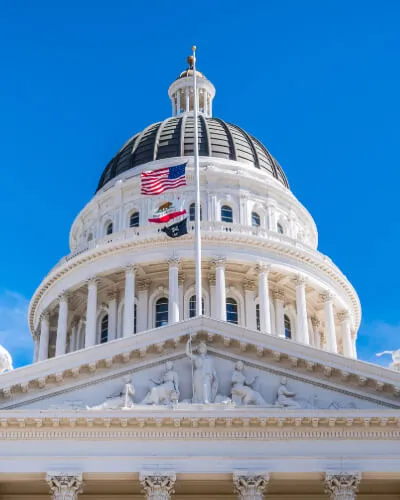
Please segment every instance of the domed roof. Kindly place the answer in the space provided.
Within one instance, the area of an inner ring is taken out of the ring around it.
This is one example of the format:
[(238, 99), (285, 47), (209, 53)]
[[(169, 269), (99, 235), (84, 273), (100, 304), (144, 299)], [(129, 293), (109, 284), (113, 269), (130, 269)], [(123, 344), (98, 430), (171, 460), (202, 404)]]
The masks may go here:
[[(178, 79), (190, 77), (193, 77), (193, 69), (191, 68), (189, 68), (180, 73)], [(205, 78), (204, 74), (197, 70), (196, 71), (196, 76), (201, 78)]]
[[(193, 156), (194, 152), (194, 117), (189, 114), (184, 114), (151, 125), (131, 138), (108, 164), (103, 172), (98, 185), (97, 190), (101, 189), (105, 184), (122, 173), (149, 162), (167, 158)], [(256, 168), (265, 170), (289, 189), (288, 181), (282, 169), (262, 143), (236, 125), (227, 123), (220, 119), (200, 115), (198, 119), (199, 141), (199, 156), (222, 158), (251, 164)]]

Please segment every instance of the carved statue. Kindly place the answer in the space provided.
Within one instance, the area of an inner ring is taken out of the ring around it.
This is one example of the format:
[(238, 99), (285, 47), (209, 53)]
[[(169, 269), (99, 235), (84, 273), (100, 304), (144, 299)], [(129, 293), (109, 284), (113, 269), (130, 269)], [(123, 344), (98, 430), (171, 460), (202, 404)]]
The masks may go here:
[(177, 373), (174, 369), (174, 364), (169, 360), (165, 365), (165, 370), (160, 379), (151, 379), (152, 384), (148, 393), (141, 404), (152, 404), (156, 405), (161, 404), (168, 404), (178, 402), (179, 396), (179, 378)]
[(400, 371), (400, 349), (392, 351), (384, 351), (375, 355), (379, 357), (386, 354), (391, 354), (392, 356), (392, 362), (389, 366), (389, 368), (394, 369), (392, 370)]
[(91, 407), (87, 407), (86, 409), (91, 410), (117, 409), (128, 409), (132, 408), (134, 404), (133, 397), (135, 393), (135, 390), (130, 377), (129, 376), (124, 378), (124, 386), (122, 391), (116, 396), (112, 396), (107, 398), (102, 404)]
[(265, 405), (266, 402), (259, 392), (258, 392), (252, 388), (258, 377), (255, 377), (251, 380), (247, 380), (243, 372), (245, 367), (243, 361), (238, 361), (235, 365), (234, 371), (232, 375), (232, 387), (231, 392), (233, 401), (238, 404), (251, 405)]
[(295, 399), (296, 393), (288, 390), (287, 383), (287, 378), (283, 377), (281, 380), (281, 384), (278, 390), (277, 398), (275, 404), (277, 406), (285, 408), (301, 408), (301, 406)]
[(192, 351), (191, 340), (189, 339), (186, 346), (186, 355), (192, 360), (193, 366), (193, 394), (192, 403), (213, 403), (217, 394), (218, 386), (218, 381), (216, 372), (214, 368), (212, 359), (207, 354), (207, 345), (202, 341), (197, 348), (198, 354), (194, 355)]
[(2, 346), (0, 346), (0, 374), (4, 372), (13, 370), (12, 359), (10, 353)]

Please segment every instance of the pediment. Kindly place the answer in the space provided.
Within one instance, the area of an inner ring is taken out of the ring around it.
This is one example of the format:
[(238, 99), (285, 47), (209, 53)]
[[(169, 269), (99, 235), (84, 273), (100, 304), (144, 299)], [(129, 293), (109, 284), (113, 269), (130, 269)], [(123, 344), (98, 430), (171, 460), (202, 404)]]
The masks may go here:
[[(172, 406), (182, 408), (193, 403), (193, 365), (185, 353), (188, 331), (194, 332), (193, 346), (204, 340), (207, 344), (208, 352), (218, 383), (216, 395), (210, 403), (234, 409), (248, 407), (277, 412), (295, 409), (300, 411), (349, 409), (359, 410), (400, 407), (399, 393), (400, 375), (395, 372), (291, 342), (250, 331), (228, 324), (202, 318), (173, 325), (70, 354), (0, 375), (1, 409), (38, 410), (98, 410), (111, 411), (125, 406), (130, 411), (137, 411), (146, 406), (146, 396), (157, 385), (154, 381), (161, 381), (165, 372), (165, 363), (172, 360), (179, 382), (179, 398), (171, 400), (147, 401), (166, 408)], [(232, 379), (237, 361), (243, 361), (244, 369), (239, 390), (232, 391)], [(126, 384), (131, 384), (134, 394), (126, 399)], [(283, 387), (282, 381), (285, 377), (288, 383)]]

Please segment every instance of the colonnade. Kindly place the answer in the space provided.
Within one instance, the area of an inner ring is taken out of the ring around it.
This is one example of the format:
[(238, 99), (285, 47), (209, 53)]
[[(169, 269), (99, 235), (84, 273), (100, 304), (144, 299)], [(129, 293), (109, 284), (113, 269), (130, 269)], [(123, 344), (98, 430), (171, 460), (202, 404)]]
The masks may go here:
[[(255, 267), (258, 280), (259, 315), (257, 319), (255, 302), (257, 281), (246, 280), (244, 284), (244, 303), (245, 317), (239, 322), (251, 330), (259, 329), (261, 333), (273, 335), (285, 338), (285, 296), (282, 289), (270, 289), (269, 278), (271, 266), (260, 264)], [(329, 292), (320, 293), (320, 299), (324, 305), (324, 319), (325, 329), (321, 332), (321, 321), (314, 317), (310, 318), (307, 309), (306, 287), (307, 281), (305, 277), (298, 275), (292, 279), (296, 294), (296, 315), (297, 321), (294, 340), (304, 344), (312, 344), (316, 347), (323, 348), (332, 352), (338, 352), (333, 297)], [(149, 327), (148, 315), (154, 312), (149, 311), (148, 280), (141, 280), (137, 283), (136, 277), (138, 268), (132, 265), (125, 268), (125, 282), (122, 336), (126, 337), (135, 333), (135, 297), (138, 297), (138, 313), (136, 332), (146, 331)], [(209, 280), (210, 300), (210, 316), (216, 320), (227, 321), (226, 257), (218, 257), (213, 260), (213, 273)], [(180, 322), (180, 303), (182, 303), (183, 288), (179, 272), (180, 259), (172, 256), (168, 261), (168, 323)], [(87, 281), (86, 321), (84, 347), (90, 347), (96, 344), (98, 313), (98, 296), (99, 278), (93, 277)], [(68, 293), (63, 293), (58, 300), (58, 316), (55, 356), (64, 355), (67, 349), (68, 306)], [(356, 357), (352, 338), (351, 319), (349, 311), (340, 311), (336, 316), (337, 322), (341, 324), (341, 337), (344, 356)], [(41, 317), (39, 348), (37, 357), (39, 361), (48, 358), (49, 340), (49, 314), (45, 312)], [(111, 291), (108, 296), (109, 341), (116, 338), (117, 304), (115, 292)], [(273, 304), (275, 317), (272, 319), (271, 304)], [(72, 336), (77, 334), (76, 326)]]
[[(184, 113), (188, 113), (193, 111), (193, 106), (190, 101), (190, 97), (193, 92), (192, 87), (188, 86), (179, 89), (171, 96), (172, 108), (172, 116), (178, 116)], [(212, 96), (206, 89), (198, 88), (197, 91), (197, 96), (199, 109), (205, 116), (210, 117), (212, 116)]]
[[(267, 497), (270, 475), (266, 472), (235, 471), (232, 475), (233, 486), (235, 497), (241, 500), (261, 500)], [(147, 473), (140, 473), (140, 482), (144, 498), (148, 500), (170, 500), (173, 496), (177, 475), (173, 472), (166, 472)], [(361, 473), (325, 473), (324, 478), (324, 491), (331, 500), (355, 500), (361, 478)], [(85, 492), (82, 480), (82, 474), (54, 473), (48, 473), (46, 478), (53, 500), (77, 500), (80, 493)]]

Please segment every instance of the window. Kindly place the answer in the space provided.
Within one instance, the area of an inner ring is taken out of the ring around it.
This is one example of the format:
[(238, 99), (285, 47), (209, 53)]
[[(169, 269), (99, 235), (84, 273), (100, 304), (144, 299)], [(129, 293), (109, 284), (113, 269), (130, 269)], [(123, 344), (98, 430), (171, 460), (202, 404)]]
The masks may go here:
[(260, 330), (260, 305), (258, 304), (256, 304), (256, 327), (259, 332)]
[(89, 242), (93, 240), (93, 233), (89, 233), (89, 235), (87, 237), (87, 242)]
[(290, 339), (292, 338), (292, 334), (291, 323), (290, 318), (286, 315), (284, 315), (284, 322), (285, 334), (285, 338)]
[(260, 215), (258, 213), (254, 212), (252, 212), (251, 217), (251, 222), (253, 227), (260, 227), (261, 223)]
[(233, 213), (231, 207), (230, 207), (227, 205), (223, 205), (221, 208), (221, 221), (224, 222), (232, 223), (233, 221)]
[(284, 230), (282, 225), (278, 222), (277, 225), (277, 232), (281, 234), (284, 234)]
[(226, 308), (227, 322), (238, 324), (238, 305), (236, 300), (232, 298), (227, 298), (226, 303)]
[(130, 227), (139, 227), (140, 223), (140, 216), (139, 212), (133, 212), (130, 217), (130, 221), (129, 223)]
[[(189, 207), (189, 220), (191, 221), (195, 221), (195, 203), (191, 203)], [(202, 219), (202, 208), (200, 205), (200, 222)]]
[(114, 223), (111, 222), (107, 223), (106, 228), (106, 235), (109, 235), (113, 233), (113, 224)]
[(157, 327), (164, 326), (168, 324), (168, 298), (163, 298), (157, 299), (156, 306), (156, 322), (155, 326)]
[[(196, 295), (194, 295), (190, 297), (189, 302), (189, 318), (192, 318), (196, 316)], [(204, 315), (204, 297), (202, 300), (202, 315)]]
[(108, 315), (106, 315), (102, 318), (101, 322), (100, 335), (100, 343), (106, 343), (108, 340), (108, 326), (109, 320)]
[(135, 302), (134, 307), (134, 333), (137, 333), (137, 305)]

